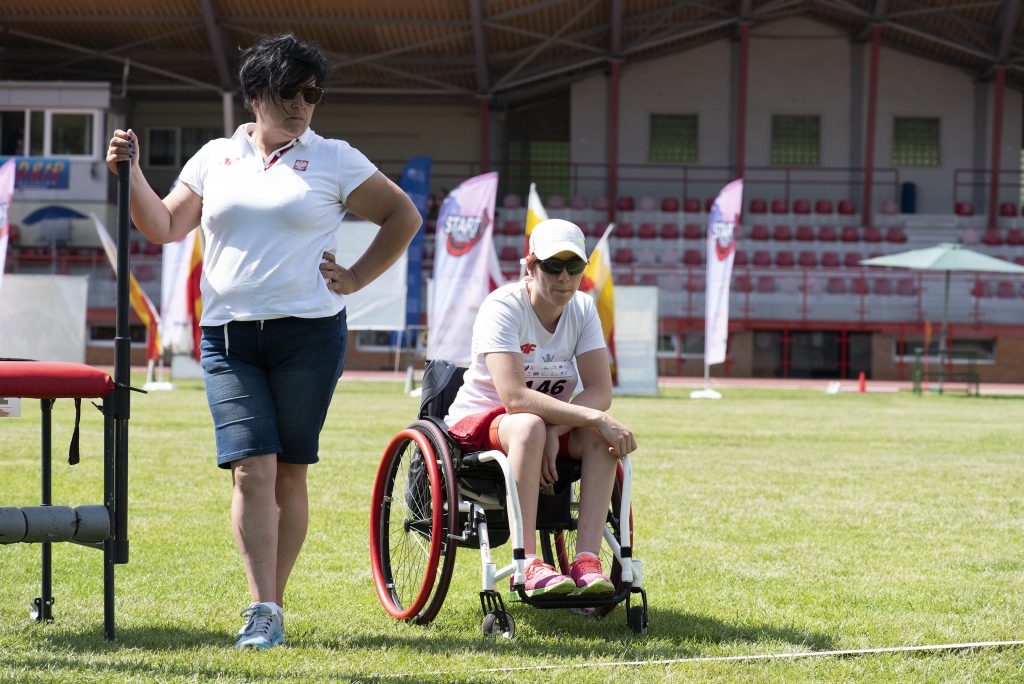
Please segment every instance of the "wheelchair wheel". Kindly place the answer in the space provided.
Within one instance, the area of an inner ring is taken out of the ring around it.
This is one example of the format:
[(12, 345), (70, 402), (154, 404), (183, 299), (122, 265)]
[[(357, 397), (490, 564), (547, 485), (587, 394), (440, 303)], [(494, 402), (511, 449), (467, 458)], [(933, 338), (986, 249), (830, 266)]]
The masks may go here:
[[(559, 572), (568, 575), (571, 565), (576, 553), (576, 526), (580, 488), (580, 481), (572, 483), (572, 497), (571, 512), (573, 524), (570, 529), (541, 532), (541, 543), (542, 553), (546, 562), (559, 568)], [(621, 464), (618, 465), (606, 522), (616, 539), (620, 537), (621, 528), (619, 520), (623, 474)], [(621, 566), (611, 549), (606, 543), (602, 543), (600, 553), (603, 568), (610, 569), (609, 576), (617, 593), (622, 590)], [(597, 618), (604, 617), (614, 609), (614, 605), (596, 607), (592, 615)], [(633, 535), (632, 509), (629, 513), (630, 535), (630, 544), (632, 547)]]
[(371, 567), (378, 596), (386, 612), (394, 618), (425, 624), (433, 620), (444, 601), (454, 565), (456, 545), (448, 536), (454, 534), (458, 518), (458, 498), (448, 445), (439, 428), (428, 421), (417, 421), (395, 436), (384, 452), (377, 474), (372, 496), (370, 537)]

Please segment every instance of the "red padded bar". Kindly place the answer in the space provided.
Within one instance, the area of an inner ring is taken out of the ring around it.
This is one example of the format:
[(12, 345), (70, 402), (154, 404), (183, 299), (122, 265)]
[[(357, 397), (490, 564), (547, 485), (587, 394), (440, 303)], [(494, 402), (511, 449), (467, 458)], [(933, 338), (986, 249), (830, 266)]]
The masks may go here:
[(0, 361), (0, 396), (43, 399), (48, 398), (101, 398), (116, 387), (109, 375), (97, 369), (83, 364), (59, 362), (7, 361)]

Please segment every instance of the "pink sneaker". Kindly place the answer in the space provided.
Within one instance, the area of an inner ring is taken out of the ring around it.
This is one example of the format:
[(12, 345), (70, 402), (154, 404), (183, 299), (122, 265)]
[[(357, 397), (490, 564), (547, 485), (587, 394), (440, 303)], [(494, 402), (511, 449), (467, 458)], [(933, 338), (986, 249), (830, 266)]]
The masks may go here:
[(570, 567), (570, 576), (574, 582), (576, 587), (573, 595), (590, 595), (614, 593), (614, 586), (609, 578), (603, 574), (600, 560), (590, 555), (585, 555), (577, 558)]
[(552, 595), (565, 595), (570, 593), (574, 590), (576, 585), (572, 578), (557, 573), (553, 567), (542, 562), (541, 558), (534, 558), (526, 564), (524, 571), (526, 580), (524, 590), (526, 595), (531, 598)]

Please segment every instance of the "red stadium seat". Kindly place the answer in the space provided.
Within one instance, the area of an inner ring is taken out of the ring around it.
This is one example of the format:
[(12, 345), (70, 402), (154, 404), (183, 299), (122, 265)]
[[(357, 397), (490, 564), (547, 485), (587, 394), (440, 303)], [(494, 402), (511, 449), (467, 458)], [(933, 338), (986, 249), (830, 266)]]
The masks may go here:
[(700, 201), (695, 198), (687, 198), (684, 202), (683, 209), (685, 213), (699, 213), (701, 209)]
[(752, 264), (756, 267), (766, 267), (771, 266), (772, 261), (770, 252), (766, 250), (756, 250), (753, 255)]
[(838, 212), (840, 215), (849, 216), (853, 215), (857, 212), (854, 203), (849, 200), (841, 200), (838, 204)]
[(875, 295), (886, 296), (893, 294), (893, 289), (892, 282), (886, 278), (875, 278), (873, 285), (873, 291)]
[(705, 213), (711, 213), (715, 202), (716, 198), (707, 198), (704, 203), (704, 209)]
[(826, 288), (826, 292), (830, 294), (836, 294), (838, 295), (846, 293), (846, 284), (845, 279), (838, 277), (830, 277), (827, 281)]
[(890, 243), (899, 244), (906, 243), (908, 238), (905, 232), (901, 227), (894, 226), (888, 228), (885, 235), (886, 242)]
[(1006, 240), (1006, 246), (1016, 246), (1014, 247), (1024, 246), (1024, 231), (1018, 228), (1012, 228), (1007, 231)]
[(638, 205), (640, 211), (647, 212), (655, 212), (658, 208), (658, 202), (654, 197), (648, 196), (641, 196)]
[(613, 233), (613, 236), (619, 239), (630, 239), (634, 237), (634, 231), (633, 224), (628, 222), (616, 223)]
[(1001, 246), (1003, 243), (1003, 239), (999, 230), (994, 228), (985, 230), (981, 241), (986, 245), (991, 246)]
[(687, 223), (684, 228), (683, 235), (684, 239), (691, 240), (699, 240), (705, 238), (705, 230), (701, 225), (694, 223)]
[(614, 251), (613, 258), (613, 262), (617, 264), (630, 264), (634, 261), (632, 250), (628, 248), (619, 248)]
[(799, 215), (806, 215), (811, 213), (811, 207), (810, 203), (806, 200), (800, 199), (796, 199), (793, 204), (793, 213)]
[(616, 207), (618, 211), (635, 211), (635, 201), (633, 197), (627, 195), (618, 197), (616, 203)]
[(578, 195), (572, 197), (570, 204), (571, 208), (575, 211), (581, 211), (587, 209), (588, 203), (585, 197)]
[(591, 209), (599, 211), (606, 211), (609, 207), (609, 201), (607, 197), (602, 195), (598, 195), (593, 197), (591, 201)]
[(788, 241), (792, 240), (792, 230), (789, 225), (779, 224), (780, 225), (775, 225), (772, 234), (772, 239), (776, 241)]
[(1024, 266), (1024, 256), (1018, 256), (1014, 257), (1013, 262), (1014, 263), (1018, 265)]
[(640, 285), (649, 286), (657, 286), (658, 284), (657, 278), (655, 274), (649, 273), (643, 273), (638, 277), (636, 284)]
[(897, 281), (896, 290), (897, 295), (902, 296), (917, 296), (917, 288), (913, 278), (902, 278)]
[(641, 223), (639, 226), (636, 234), (639, 239), (646, 240), (652, 240), (658, 238), (658, 232), (654, 223)]
[(854, 294), (861, 295), (865, 295), (869, 294), (869, 287), (867, 279), (863, 277), (856, 277), (851, 282), (851, 289)]
[(748, 253), (744, 250), (735, 250), (734, 255), (734, 266), (739, 267), (744, 267), (750, 264), (750, 259)]
[(843, 256), (843, 265), (849, 268), (855, 268), (860, 267), (860, 262), (862, 258), (861, 254), (858, 252), (846, 252)]
[(684, 251), (683, 258), (683, 264), (690, 266), (700, 266), (703, 262), (703, 254), (700, 250), (692, 249), (688, 249)]
[(1016, 298), (1017, 294), (1016, 291), (1017, 289), (1012, 281), (1001, 281), (997, 283), (996, 294), (997, 298), (1004, 299), (1011, 299)]
[(525, 231), (523, 226), (520, 222), (513, 220), (506, 220), (503, 224), (501, 230), (501, 234), (507, 236), (524, 235)]
[(616, 274), (614, 280), (615, 285), (635, 285), (635, 279), (632, 273), (624, 273), (622, 274)]
[(980, 280), (976, 280), (971, 290), (972, 295), (978, 298), (988, 298), (993, 296), (993, 292), (991, 284), (989, 281), (985, 281), (978, 279)]
[(509, 209), (514, 209), (522, 207), (522, 201), (520, 195), (513, 193), (507, 193), (502, 200), (502, 207)]
[(816, 200), (815, 207), (815, 213), (820, 215), (831, 214), (833, 213), (833, 205), (831, 200), (826, 199)]
[(974, 215), (973, 207), (970, 202), (961, 201), (955, 203), (954, 212), (957, 216), (969, 217)]
[(818, 236), (818, 241), (823, 242), (837, 242), (837, 232), (835, 226), (829, 225), (823, 225), (819, 227)]
[(754, 224), (751, 229), (750, 239), (756, 241), (764, 241), (770, 239), (770, 234), (767, 225), (761, 224)]
[(797, 241), (809, 242), (814, 240), (814, 230), (812, 226), (808, 225), (797, 225), (795, 237)]
[(789, 214), (789, 207), (788, 202), (784, 199), (774, 199), (771, 203), (771, 214)]
[(775, 266), (783, 268), (789, 268), (795, 266), (795, 261), (793, 253), (784, 251), (776, 253), (775, 258)]
[(161, 255), (164, 247), (160, 244), (158, 244), (147, 242), (143, 249), (143, 255), (150, 256), (154, 256)]
[(142, 247), (139, 241), (140, 240), (132, 239), (130, 243), (130, 254), (136, 255), (141, 253)]
[(767, 214), (767, 204), (765, 200), (761, 199), (751, 199), (749, 207), (749, 212), (752, 214)]
[(999, 205), (998, 213), (1000, 217), (1017, 217), (1017, 207), (1014, 203), (1008, 202), (1004, 202)]
[(20, 230), (18, 225), (11, 223), (10, 225), (9, 223), (8, 241), (9, 246), (16, 244), (19, 240), (20, 236)]
[(816, 268), (817, 266), (817, 254), (812, 251), (801, 251), (798, 256), (797, 263), (799, 267), (807, 269)]
[(661, 199), (660, 207), (662, 212), (678, 212), (680, 208), (680, 203), (677, 197), (665, 197)]
[(673, 241), (679, 239), (680, 235), (678, 224), (674, 223), (662, 223), (660, 230), (660, 239), (668, 241)]
[(499, 260), (508, 262), (517, 261), (521, 257), (520, 248), (511, 245), (507, 245), (502, 247), (499, 254)]
[(841, 231), (840, 240), (845, 243), (850, 243), (859, 242), (860, 238), (858, 228), (854, 226), (844, 226)]
[(551, 209), (560, 210), (566, 208), (566, 202), (564, 196), (556, 194), (553, 194), (548, 196), (547, 200), (545, 204), (546, 208)]
[(875, 226), (868, 226), (864, 227), (863, 240), (866, 243), (879, 243), (883, 241), (883, 235), (881, 229)]
[(745, 294), (751, 292), (753, 288), (750, 276), (745, 274), (740, 274), (736, 276), (735, 283), (735, 289), (737, 292)]
[(758, 293), (771, 293), (775, 292), (775, 282), (773, 276), (760, 276), (757, 281), (756, 289)]
[(841, 262), (838, 253), (829, 251), (822, 254), (821, 265), (824, 268), (837, 268), (841, 266)]

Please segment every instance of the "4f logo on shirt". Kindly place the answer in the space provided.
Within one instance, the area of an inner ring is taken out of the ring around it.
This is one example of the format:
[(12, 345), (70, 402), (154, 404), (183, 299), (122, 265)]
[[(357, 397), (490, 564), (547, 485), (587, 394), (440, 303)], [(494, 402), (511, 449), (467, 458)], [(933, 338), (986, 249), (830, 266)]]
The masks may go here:
[(302, 172), (306, 171), (308, 167), (308, 161), (300, 159), (294, 162), (293, 167), (294, 170)]
[(520, 346), (522, 354), (529, 354), (533, 352), (537, 347), (537, 345), (532, 343), (527, 343)]

